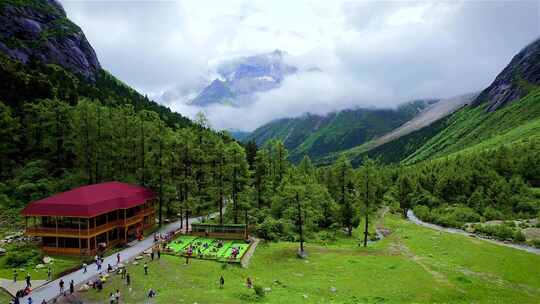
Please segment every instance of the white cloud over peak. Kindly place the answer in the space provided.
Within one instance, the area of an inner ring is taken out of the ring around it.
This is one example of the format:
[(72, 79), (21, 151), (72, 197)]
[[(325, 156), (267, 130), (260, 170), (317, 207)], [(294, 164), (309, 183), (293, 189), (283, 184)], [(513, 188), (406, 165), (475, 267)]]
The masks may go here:
[(485, 88), (521, 48), (540, 35), (540, 3), (534, 0), (500, 1), (288, 1), (284, 0), (184, 1), (65, 1), (64, 5), (69, 17), (82, 27), (98, 55), (103, 66), (121, 79), (150, 96), (158, 96), (174, 87), (178, 95), (170, 97), (169, 107), (191, 117), (200, 110), (182, 103), (185, 97), (194, 94), (212, 75), (216, 63), (226, 59), (280, 49), (289, 53), (285, 60), (303, 68), (318, 67), (323, 72), (302, 72), (286, 79), (281, 88), (257, 95), (256, 101), (243, 108), (215, 106), (204, 109), (214, 127), (250, 130), (276, 118), (301, 115), (306, 112), (322, 114), (350, 107), (366, 106), (387, 107), (415, 98), (434, 97), (447, 97)]

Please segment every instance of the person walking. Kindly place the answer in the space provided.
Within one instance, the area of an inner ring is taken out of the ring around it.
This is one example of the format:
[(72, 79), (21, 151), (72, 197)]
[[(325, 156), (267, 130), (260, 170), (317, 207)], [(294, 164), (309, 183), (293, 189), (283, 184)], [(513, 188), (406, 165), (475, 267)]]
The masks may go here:
[(110, 304), (115, 304), (115, 297), (111, 291), (109, 298), (110, 300)]
[(28, 304), (33, 304), (33, 300), (32, 297), (29, 297), (27, 301), (28, 301)]
[(26, 279), (26, 286), (27, 288), (31, 288), (32, 287), (31, 282), (31, 275), (28, 273), (27, 272)]
[(52, 270), (50, 266), (49, 266), (47, 271), (48, 281), (52, 281)]
[(97, 267), (97, 268), (98, 273), (101, 269), (101, 262), (99, 259), (96, 263)]
[(69, 288), (70, 290), (70, 291), (71, 296), (74, 292), (74, 281), (72, 280), (71, 279)]
[(161, 256), (161, 251), (158, 247), (157, 252), (157, 256), (159, 260)]
[(15, 284), (17, 281), (18, 273), (16, 269), (14, 269), (13, 272), (13, 280)]
[(152, 262), (154, 259), (154, 249), (153, 248), (150, 255), (151, 257)]
[(117, 265), (120, 264), (120, 260), (121, 256), (120, 258), (120, 253), (117, 253), (116, 258), (117, 256)]
[(121, 278), (124, 279), (126, 278), (126, 270), (125, 268), (121, 268), (120, 270), (121, 274)]
[(224, 278), (222, 274), (219, 280), (220, 285), (220, 289), (223, 289), (224, 287)]
[(128, 272), (126, 275), (126, 285), (129, 286), (130, 286), (131, 282), (130, 275)]
[(146, 262), (145, 261), (143, 268), (144, 266), (144, 271), (145, 275), (148, 275), (148, 266)]
[(62, 278), (59, 282), (60, 295), (61, 293), (63, 296), (64, 292), (64, 282)]

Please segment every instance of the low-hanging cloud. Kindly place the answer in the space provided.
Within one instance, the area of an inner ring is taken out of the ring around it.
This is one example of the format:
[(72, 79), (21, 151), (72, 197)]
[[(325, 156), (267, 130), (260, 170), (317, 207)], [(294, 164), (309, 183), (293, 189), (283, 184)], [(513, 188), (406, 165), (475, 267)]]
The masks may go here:
[[(103, 65), (123, 80), (151, 96), (158, 96), (167, 91), (177, 93), (168, 96), (167, 103), (172, 109), (192, 117), (200, 110), (204, 111), (215, 128), (251, 130), (276, 118), (297, 116), (307, 112), (321, 114), (353, 107), (391, 107), (415, 98), (448, 97), (482, 89), (489, 84), (519, 50), (540, 35), (540, 3), (534, 0), (502, 1), (362, 1), (226, 1), (201, 0), (196, 2), (186, 1), (161, 2), (137, 1), (84, 2), (64, 1), (69, 16), (83, 28), (98, 54)], [(288, 51), (287, 63), (300, 67), (301, 72), (285, 79), (280, 88), (255, 95), (247, 107), (212, 106), (203, 109), (185, 104), (186, 100), (212, 78), (212, 62), (242, 54), (262, 53), (274, 49)]]

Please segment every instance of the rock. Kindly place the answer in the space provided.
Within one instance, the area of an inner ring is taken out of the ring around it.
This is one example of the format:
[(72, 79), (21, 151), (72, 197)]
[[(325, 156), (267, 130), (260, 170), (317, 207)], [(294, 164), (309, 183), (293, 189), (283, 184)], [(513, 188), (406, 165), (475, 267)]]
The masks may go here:
[(51, 257), (45, 256), (42, 260), (44, 264), (48, 264), (52, 262), (53, 260)]
[(37, 269), (41, 269), (45, 268), (45, 265), (43, 264), (38, 264), (34, 267)]
[(152, 249), (148, 249), (142, 252), (145, 254), (150, 255), (152, 253)]
[(330, 292), (334, 293), (338, 290), (334, 287), (331, 287), (330, 290)]
[(140, 256), (135, 257), (135, 260), (142, 260), (144, 257), (142, 255), (138, 255)]
[(81, 75), (91, 81), (95, 81), (101, 69), (97, 56), (80, 28), (67, 19), (66, 13), (60, 4), (54, 0), (46, 0), (36, 6), (14, 1), (1, 6), (0, 11), (0, 37), (11, 37), (16, 40), (16, 44), (7, 44), (3, 38), (0, 42), (0, 51), (9, 57), (25, 64), (29, 63), (31, 58), (49, 64), (56, 64), (76, 74)]
[(117, 266), (117, 268), (123, 268), (126, 266), (122, 263), (119, 263)]
[(81, 286), (77, 288), (77, 291), (80, 292), (85, 292), (89, 290), (90, 288), (91, 287), (87, 284), (82, 284)]
[(271, 292), (272, 289), (268, 287), (267, 287), (263, 289), (265, 293), (266, 292)]
[(307, 299), (308, 297), (308, 295), (307, 294), (303, 294), (303, 298)]
[(474, 101), (472, 105), (479, 105), (485, 102), (485, 111), (492, 112), (510, 103), (518, 100), (529, 93), (529, 89), (523, 88), (523, 82), (532, 87), (540, 85), (540, 39), (537, 39), (526, 47), (513, 57), (511, 61), (495, 79), (492, 84), (483, 91)]
[(136, 261), (132, 262), (132, 265), (136, 265), (140, 264)]
[(4, 248), (0, 248), (0, 256), (5, 255), (7, 252)]

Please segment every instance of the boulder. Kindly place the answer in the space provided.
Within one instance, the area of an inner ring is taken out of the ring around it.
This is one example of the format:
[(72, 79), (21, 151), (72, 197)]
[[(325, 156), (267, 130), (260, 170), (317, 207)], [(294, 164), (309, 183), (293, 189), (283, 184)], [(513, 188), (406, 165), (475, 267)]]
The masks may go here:
[(136, 257), (135, 256), (135, 260), (142, 260), (144, 257), (140, 255)]
[(334, 293), (338, 291), (337, 290), (336, 287), (331, 287), (330, 290), (330, 292)]
[(45, 265), (43, 264), (38, 264), (34, 267), (37, 269), (41, 269), (45, 268)]
[(5, 255), (7, 253), (6, 249), (2, 248), (0, 248), (0, 256)]
[(89, 285), (85, 283), (86, 284), (83, 284), (79, 287), (77, 289), (78, 292), (85, 292), (89, 290), (90, 288), (90, 286)]
[(53, 260), (51, 257), (45, 256), (42, 260), (44, 264), (48, 264), (52, 262)]

